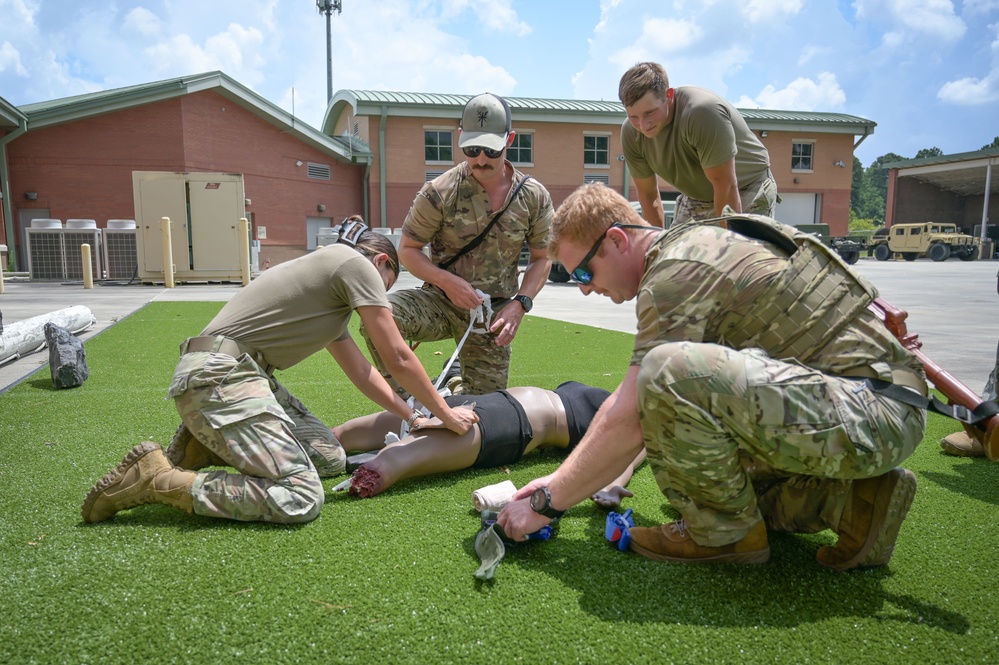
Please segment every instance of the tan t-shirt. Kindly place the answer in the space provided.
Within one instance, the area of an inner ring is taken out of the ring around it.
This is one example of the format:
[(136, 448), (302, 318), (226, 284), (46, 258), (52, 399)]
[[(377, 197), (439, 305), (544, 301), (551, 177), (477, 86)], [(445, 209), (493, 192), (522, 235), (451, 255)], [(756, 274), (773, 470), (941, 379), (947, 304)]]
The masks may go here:
[(270, 268), (237, 293), (203, 331), (202, 335), (223, 335), (234, 339), (262, 353), (266, 362), (281, 370), (291, 367), (334, 341), (346, 338), (349, 334), (347, 327), (352, 311), (361, 306), (390, 307), (381, 276), (369, 259), (346, 245), (332, 245)]
[(645, 137), (625, 119), (621, 131), (622, 144), (628, 167), (636, 178), (647, 178), (657, 174), (687, 197), (702, 201), (714, 201), (714, 189), (703, 171), (723, 164), (734, 157), (738, 184), (741, 190), (756, 184), (769, 174), (769, 153), (749, 127), (742, 115), (728, 102), (709, 90), (690, 86), (676, 88), (674, 119), (653, 138)]

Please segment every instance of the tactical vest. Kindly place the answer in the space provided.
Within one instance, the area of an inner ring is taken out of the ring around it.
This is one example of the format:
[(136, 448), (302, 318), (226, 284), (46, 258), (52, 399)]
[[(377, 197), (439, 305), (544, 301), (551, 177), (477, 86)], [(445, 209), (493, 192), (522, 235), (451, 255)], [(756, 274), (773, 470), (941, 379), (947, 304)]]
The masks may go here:
[(756, 301), (760, 304), (749, 313), (733, 313), (724, 317), (718, 329), (721, 343), (737, 348), (762, 348), (773, 358), (792, 358), (805, 363), (869, 306), (878, 294), (874, 287), (854, 271), (850, 270), (840, 257), (817, 237), (759, 215), (735, 215), (706, 221), (701, 223), (720, 225), (726, 224), (728, 229), (744, 236), (772, 243), (789, 255), (788, 265)]

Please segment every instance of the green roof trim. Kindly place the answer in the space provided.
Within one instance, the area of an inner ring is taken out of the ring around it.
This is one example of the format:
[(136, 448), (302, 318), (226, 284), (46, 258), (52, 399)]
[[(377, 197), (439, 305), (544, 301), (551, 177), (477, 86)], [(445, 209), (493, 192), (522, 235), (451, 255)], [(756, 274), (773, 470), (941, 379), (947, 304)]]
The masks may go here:
[[(435, 117), (457, 119), (462, 108), (472, 95), (460, 94), (426, 93), (343, 89), (334, 95), (322, 124), (323, 131), (328, 134), (332, 132), (339, 118), (349, 107), (354, 115), (380, 115), (384, 111), (386, 115), (417, 117)], [(550, 99), (546, 98), (505, 97), (513, 112), (515, 123), (544, 122), (569, 122), (619, 125), (625, 119), (625, 109), (619, 101)], [(876, 123), (858, 116), (836, 113), (756, 109), (738, 109), (754, 130), (809, 131), (827, 133), (846, 133), (866, 136), (873, 133)]]
[(23, 112), (0, 96), (0, 130), (4, 130), (10, 132), (22, 127), (26, 126), (27, 119)]
[(994, 157), (999, 157), (999, 148), (988, 148), (981, 150), (929, 157), (908, 159), (884, 164), (883, 168), (909, 168), (979, 160), (987, 160)]

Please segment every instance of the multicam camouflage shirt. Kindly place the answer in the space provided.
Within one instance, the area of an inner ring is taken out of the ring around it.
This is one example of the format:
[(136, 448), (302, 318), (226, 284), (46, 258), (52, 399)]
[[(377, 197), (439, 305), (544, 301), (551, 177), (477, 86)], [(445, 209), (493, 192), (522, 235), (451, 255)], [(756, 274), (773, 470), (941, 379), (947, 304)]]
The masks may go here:
[[(518, 291), (518, 260), (525, 241), (532, 250), (546, 248), (548, 231), (554, 215), (551, 197), (543, 185), (532, 179), (522, 187), (514, 200), (478, 247), (459, 258), (448, 270), (462, 277), (474, 287), (495, 298), (508, 298)], [(484, 230), (496, 212), (502, 209), (506, 202), (491, 202), (484, 189), (472, 176), (467, 162), (463, 162), (425, 185), (415, 199), (404, 223), (403, 233), (413, 240), (430, 244), (431, 260), (438, 265), (452, 257)], [(507, 161), (506, 165), (514, 171), (511, 194), (526, 176), (517, 170)]]
[[(844, 374), (861, 367), (872, 367), (880, 374), (890, 371), (889, 366), (905, 366), (922, 373), (921, 363), (896, 340), (866, 305), (877, 295), (874, 289), (827, 251), (799, 254), (809, 260), (801, 266), (775, 245), (705, 223), (687, 223), (664, 231), (650, 246), (646, 254), (645, 271), (637, 299), (638, 330), (631, 364), (640, 364), (648, 351), (665, 342), (684, 341), (724, 344), (732, 348), (761, 348), (774, 359), (790, 359), (829, 374)], [(823, 317), (814, 314), (829, 304)], [(809, 309), (809, 317), (793, 313)], [(801, 278), (806, 271), (812, 271), (809, 278)]]

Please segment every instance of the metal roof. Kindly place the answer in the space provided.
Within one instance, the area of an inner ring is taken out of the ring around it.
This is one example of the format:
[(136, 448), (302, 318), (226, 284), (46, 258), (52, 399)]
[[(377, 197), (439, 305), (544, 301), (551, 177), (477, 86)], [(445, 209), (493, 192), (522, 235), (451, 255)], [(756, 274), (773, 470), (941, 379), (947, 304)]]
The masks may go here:
[[(898, 170), (898, 177), (910, 177), (958, 194), (963, 196), (984, 195), (987, 170), (990, 164), (994, 167), (999, 166), (999, 148), (990, 148), (983, 150), (900, 161), (884, 164), (885, 168)], [(999, 171), (992, 175), (989, 190), (991, 194), (999, 194)]]
[(27, 117), (28, 130), (54, 125), (156, 102), (206, 90), (211, 90), (241, 106), (266, 122), (295, 136), (300, 140), (343, 161), (352, 161), (352, 156), (342, 143), (322, 133), (219, 71), (211, 72), (84, 94), (21, 106), (17, 109)]
[[(387, 115), (425, 117), (457, 118), (462, 108), (473, 95), (365, 90), (340, 90), (334, 95), (322, 124), (324, 133), (331, 133), (340, 115), (350, 106), (354, 115), (380, 115), (383, 107)], [(513, 110), (516, 122), (581, 122), (603, 124), (620, 124), (625, 116), (625, 109), (619, 101), (554, 99), (548, 98), (504, 97)], [(876, 123), (861, 117), (837, 113), (756, 109), (738, 109), (753, 129), (759, 130), (806, 131), (829, 133), (846, 133), (865, 136), (873, 133)]]

